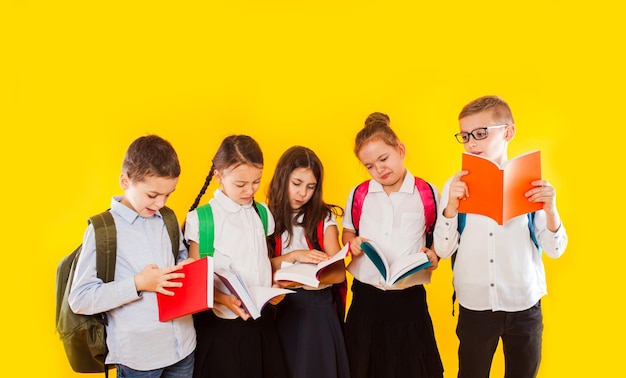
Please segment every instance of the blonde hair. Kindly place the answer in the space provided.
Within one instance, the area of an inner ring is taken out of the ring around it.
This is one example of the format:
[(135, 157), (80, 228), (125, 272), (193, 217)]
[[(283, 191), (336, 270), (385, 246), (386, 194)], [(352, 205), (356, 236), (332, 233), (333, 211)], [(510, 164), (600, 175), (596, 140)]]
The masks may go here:
[(390, 146), (395, 147), (399, 146), (400, 142), (397, 136), (390, 126), (390, 119), (388, 115), (378, 112), (373, 112), (365, 119), (365, 126), (356, 134), (354, 152), (358, 158), (358, 154), (363, 145), (367, 142), (374, 139), (378, 139)]
[(458, 118), (459, 120), (465, 117), (486, 111), (492, 111), (493, 119), (504, 124), (513, 124), (514, 122), (511, 110), (508, 104), (499, 96), (487, 95), (478, 98), (465, 105), (461, 111)]

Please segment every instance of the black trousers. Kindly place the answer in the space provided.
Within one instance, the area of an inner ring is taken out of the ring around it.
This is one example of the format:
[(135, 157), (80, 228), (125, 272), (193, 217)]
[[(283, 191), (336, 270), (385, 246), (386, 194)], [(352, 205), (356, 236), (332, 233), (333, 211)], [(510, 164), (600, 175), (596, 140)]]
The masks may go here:
[(532, 308), (518, 312), (488, 311), (473, 311), (460, 306), (459, 317), (456, 332), (460, 342), (458, 351), (459, 363), (458, 378), (488, 378), (494, 354), (500, 338), (502, 339), (505, 364), (505, 378), (533, 378), (537, 376), (541, 357), (542, 337), (543, 327), (541, 305), (539, 301)]

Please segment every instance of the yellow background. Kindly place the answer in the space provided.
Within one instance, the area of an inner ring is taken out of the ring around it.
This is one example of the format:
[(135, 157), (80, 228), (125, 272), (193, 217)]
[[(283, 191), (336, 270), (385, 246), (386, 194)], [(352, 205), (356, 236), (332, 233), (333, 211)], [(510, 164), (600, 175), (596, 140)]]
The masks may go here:
[[(407, 168), (442, 188), (446, 179), (459, 169), (462, 146), (455, 141), (456, 117), (463, 104), (483, 94), (499, 94), (511, 104), (518, 132), (510, 148), (510, 158), (531, 149), (542, 149), (544, 177), (557, 187), (557, 201), (570, 237), (569, 249), (560, 260), (545, 259), (550, 294), (543, 300), (545, 323), (543, 359), (539, 377), (614, 377), (622, 374), (624, 253), (623, 158), (624, 134), (624, 9), (614, 1), (573, 2), (395, 1), (260, 1), (256, 2), (166, 1), (12, 1), (0, 3), (1, 94), (3, 253), (0, 376), (74, 377), (54, 330), (55, 272), (58, 261), (81, 241), (87, 217), (108, 207), (111, 195), (122, 193), (117, 182), (124, 151), (134, 138), (152, 132), (167, 138), (177, 149), (183, 170), (177, 190), (169, 202), (182, 220), (206, 176), (211, 158), (223, 136), (241, 132), (257, 138), (265, 153), (266, 169), (258, 199), (262, 200), (278, 157), (289, 145), (302, 144), (314, 149), (326, 164), (325, 198), (343, 207), (350, 188), (368, 176), (352, 153), (354, 137), (369, 112), (380, 111), (390, 114), (393, 128), (408, 147)], [(447, 377), (456, 377), (456, 318), (451, 317), (451, 273), (446, 260), (426, 290)], [(492, 368), (494, 378), (504, 374), (500, 352)]]

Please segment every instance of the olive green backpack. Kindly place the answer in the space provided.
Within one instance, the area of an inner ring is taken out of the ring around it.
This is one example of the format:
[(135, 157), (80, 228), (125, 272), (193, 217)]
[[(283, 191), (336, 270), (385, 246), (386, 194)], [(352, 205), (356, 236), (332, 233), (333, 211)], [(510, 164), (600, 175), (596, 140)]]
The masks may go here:
[[(74, 314), (69, 306), (68, 299), (77, 261), (80, 256), (82, 244), (60, 262), (57, 268), (56, 285), (56, 329), (64, 346), (66, 355), (73, 370), (80, 373), (93, 373), (104, 372), (108, 377), (108, 371), (112, 366), (105, 365), (105, 358), (107, 353), (105, 328), (107, 321), (106, 313), (87, 315)], [(96, 244), (96, 265), (98, 277), (105, 283), (114, 280), (116, 258), (117, 236), (113, 216), (108, 210), (94, 216), (90, 217), (88, 222), (92, 224), (94, 228)], [(179, 251), (180, 229), (174, 211), (164, 206), (160, 211), (166, 225), (172, 244), (172, 251), (176, 261)]]

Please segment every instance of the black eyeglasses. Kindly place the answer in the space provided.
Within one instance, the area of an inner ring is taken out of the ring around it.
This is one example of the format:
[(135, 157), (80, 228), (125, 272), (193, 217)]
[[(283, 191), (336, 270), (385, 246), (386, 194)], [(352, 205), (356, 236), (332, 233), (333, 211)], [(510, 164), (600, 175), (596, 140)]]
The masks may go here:
[(497, 125), (486, 127), (479, 128), (475, 129), (470, 132), (460, 132), (454, 135), (459, 143), (465, 144), (470, 141), (470, 135), (476, 140), (480, 140), (488, 138), (488, 129), (501, 128), (509, 126), (507, 123), (502, 125)]

